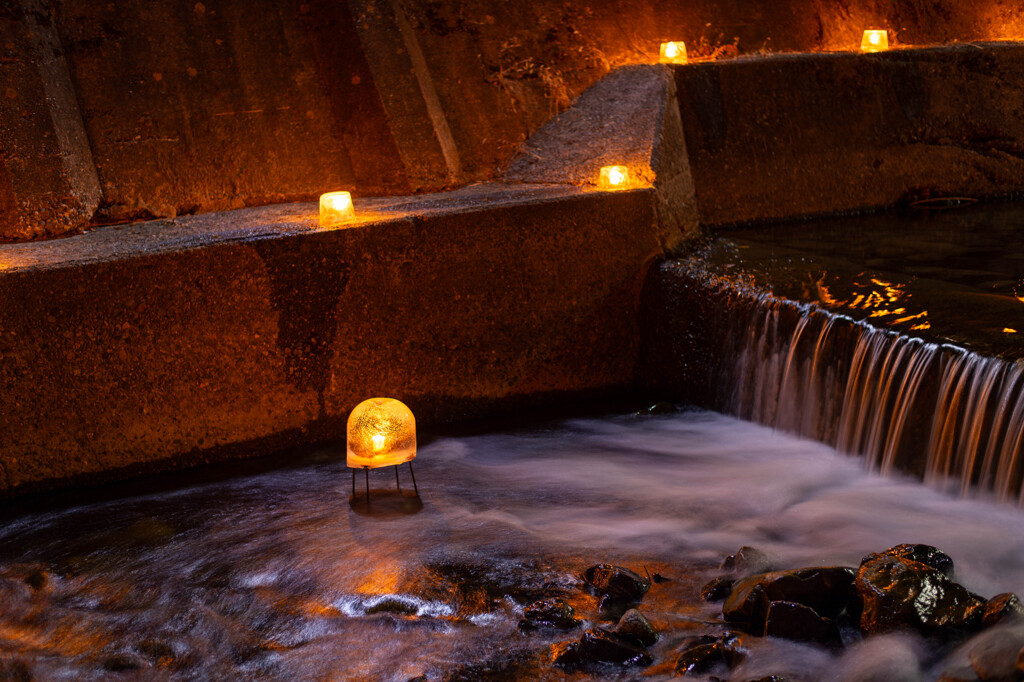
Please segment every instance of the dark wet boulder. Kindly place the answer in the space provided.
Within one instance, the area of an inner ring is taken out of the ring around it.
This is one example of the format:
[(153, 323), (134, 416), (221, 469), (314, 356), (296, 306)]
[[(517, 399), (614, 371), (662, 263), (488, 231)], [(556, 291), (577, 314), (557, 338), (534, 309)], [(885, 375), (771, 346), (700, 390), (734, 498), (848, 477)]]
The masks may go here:
[(822, 617), (833, 621), (845, 608), (849, 598), (849, 593), (855, 574), (851, 567), (812, 567), (786, 571), (779, 571), (751, 576), (737, 582), (723, 605), (723, 616), (726, 621), (752, 634), (762, 635), (769, 605), (773, 601), (793, 602), (809, 607)]
[(584, 662), (584, 657), (582, 645), (579, 641), (571, 640), (553, 644), (551, 648), (551, 658), (553, 664), (567, 670), (572, 671)]
[(997, 595), (986, 602), (982, 617), (982, 625), (985, 627), (990, 627), (1010, 618), (1018, 618), (1024, 615), (1024, 606), (1015, 593), (1004, 593)]
[(750, 653), (750, 648), (748, 636), (739, 632), (728, 632), (720, 638), (723, 656), (729, 668), (733, 668), (738, 666), (746, 660)]
[(572, 606), (560, 598), (551, 598), (535, 602), (524, 609), (524, 618), (519, 622), (519, 627), (524, 630), (528, 630), (546, 627), (568, 630), (579, 626), (581, 621), (575, 617), (575, 612)]
[(613, 663), (623, 665), (649, 666), (653, 661), (649, 653), (642, 647), (603, 628), (590, 628), (579, 640), (585, 662), (592, 662)]
[(658, 639), (658, 635), (654, 627), (644, 615), (637, 609), (630, 609), (623, 614), (616, 626), (615, 633), (621, 637), (644, 647), (653, 645)]
[(553, 663), (567, 670), (571, 670), (590, 663), (610, 663), (628, 666), (648, 666), (654, 661), (647, 651), (633, 642), (603, 628), (592, 628), (584, 633), (578, 641), (564, 642), (554, 645), (551, 650)]
[(598, 605), (598, 612), (600, 620), (616, 622), (628, 611), (638, 605), (639, 600), (630, 598), (619, 597), (615, 597), (611, 595), (602, 595)]
[(728, 597), (735, 582), (735, 579), (725, 576), (719, 576), (706, 583), (702, 589), (701, 595), (704, 600), (710, 602), (715, 602), (723, 600)]
[(600, 564), (588, 568), (583, 575), (585, 582), (589, 585), (599, 594), (627, 600), (639, 601), (650, 588), (650, 583), (647, 579), (628, 569), (608, 564)]
[(719, 640), (714, 642), (696, 645), (684, 650), (677, 659), (674, 669), (675, 675), (684, 676), (690, 675), (694, 676), (706, 674), (719, 665), (725, 665), (725, 661), (722, 644)]
[(744, 577), (771, 571), (773, 567), (770, 558), (762, 551), (749, 546), (743, 546), (735, 553), (727, 556), (721, 564), (720, 569), (735, 576)]
[(862, 606), (860, 629), (865, 634), (876, 634), (909, 627), (927, 635), (949, 635), (980, 627), (985, 601), (951, 580), (941, 570), (894, 554), (882, 554), (863, 562), (857, 574), (855, 584)]
[(984, 682), (1019, 682), (1024, 679), (1024, 671), (1018, 667), (1018, 656), (1024, 648), (1024, 628), (1004, 628), (987, 631), (977, 637), (969, 644), (968, 656), (971, 666), (978, 678)]
[(862, 559), (861, 566), (870, 561), (880, 556), (885, 555), (903, 558), (923, 564), (941, 572), (948, 578), (953, 579), (954, 568), (953, 559), (940, 550), (931, 545), (905, 543), (888, 549), (881, 553), (868, 555)]
[(822, 617), (809, 607), (798, 603), (783, 601), (774, 601), (769, 604), (765, 624), (764, 635), (797, 641), (814, 642), (827, 645), (835, 645), (841, 642), (838, 629), (834, 622)]

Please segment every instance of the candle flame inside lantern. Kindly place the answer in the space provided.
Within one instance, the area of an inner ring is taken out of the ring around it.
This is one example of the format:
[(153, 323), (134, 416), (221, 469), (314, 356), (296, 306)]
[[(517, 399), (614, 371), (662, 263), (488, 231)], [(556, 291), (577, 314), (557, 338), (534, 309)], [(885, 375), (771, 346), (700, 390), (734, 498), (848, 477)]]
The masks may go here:
[(687, 64), (687, 53), (684, 41), (669, 41), (660, 44), (659, 63), (683, 64)]
[(410, 409), (400, 401), (389, 398), (372, 398), (357, 405), (347, 420), (347, 465), (352, 468), (373, 468), (398, 465), (411, 461), (416, 455), (415, 419)]
[(606, 190), (614, 190), (627, 188), (629, 183), (629, 174), (628, 169), (624, 166), (605, 166), (600, 169), (599, 188)]
[(861, 47), (862, 52), (876, 52), (883, 51), (888, 49), (888, 40), (887, 31), (883, 30), (864, 30)]
[(321, 194), (319, 205), (320, 209), (319, 218), (319, 224), (323, 227), (335, 227), (352, 221), (355, 217), (354, 208), (351, 195), (348, 191), (339, 191)]

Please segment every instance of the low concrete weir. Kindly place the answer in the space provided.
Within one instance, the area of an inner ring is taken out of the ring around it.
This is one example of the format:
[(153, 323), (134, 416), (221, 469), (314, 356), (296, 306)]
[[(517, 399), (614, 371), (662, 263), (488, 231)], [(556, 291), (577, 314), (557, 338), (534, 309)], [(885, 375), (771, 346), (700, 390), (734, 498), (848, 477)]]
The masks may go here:
[(109, 228), (61, 241), (0, 245), (0, 489), (8, 492), (50, 486), (97, 475), (109, 476), (277, 451), (287, 446), (343, 437), (347, 411), (367, 396), (386, 395), (402, 399), (425, 424), (631, 386), (639, 344), (638, 300), (647, 269), (661, 251), (652, 190), (589, 192), (566, 186), (482, 186), (446, 194), (356, 203), (359, 221), (342, 229), (319, 229), (314, 204), (294, 204)]
[(697, 259), (665, 262), (653, 271), (646, 291), (646, 335), (644, 381), (662, 394), (691, 400), (702, 406), (822, 442), (863, 459), (867, 465), (884, 473), (904, 471), (962, 495), (978, 488), (1004, 501), (1024, 502), (1024, 366), (1017, 360), (984, 355), (956, 345), (883, 328), (871, 316), (859, 321), (818, 304), (795, 301), (770, 293), (771, 286), (752, 282), (740, 262), (728, 272)]

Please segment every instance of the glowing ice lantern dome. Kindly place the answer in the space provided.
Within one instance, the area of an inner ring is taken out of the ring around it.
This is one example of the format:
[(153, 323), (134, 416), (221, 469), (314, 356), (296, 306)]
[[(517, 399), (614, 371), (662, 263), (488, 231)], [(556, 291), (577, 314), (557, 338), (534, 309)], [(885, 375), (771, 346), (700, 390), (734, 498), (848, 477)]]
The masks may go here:
[(411, 410), (399, 400), (388, 398), (371, 398), (360, 403), (350, 414), (347, 424), (347, 466), (351, 468), (374, 468), (399, 465), (413, 460), (416, 455), (416, 436), (415, 419)]
[(684, 41), (670, 41), (660, 43), (659, 60), (660, 63), (683, 64), (687, 64), (687, 53)]
[(862, 39), (861, 50), (866, 53), (884, 51), (888, 49), (888, 38), (886, 30), (878, 30), (872, 29), (864, 31)]
[(323, 227), (335, 227), (352, 221), (355, 217), (354, 208), (350, 192), (344, 191), (338, 191), (321, 194), (319, 202), (319, 224)]
[(628, 188), (629, 182), (629, 171), (627, 167), (623, 166), (605, 166), (600, 169), (599, 184), (599, 188), (605, 190), (615, 190)]

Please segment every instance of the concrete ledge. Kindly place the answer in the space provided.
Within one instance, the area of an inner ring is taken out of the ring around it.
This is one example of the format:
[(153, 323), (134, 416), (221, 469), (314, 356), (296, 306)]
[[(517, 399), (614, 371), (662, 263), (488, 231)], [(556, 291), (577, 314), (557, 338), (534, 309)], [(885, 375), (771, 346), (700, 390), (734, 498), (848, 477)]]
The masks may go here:
[(992, 197), (1020, 192), (1024, 187), (1024, 44), (1002, 43), (901, 50), (865, 55), (849, 53), (772, 56), (693, 64), (674, 70), (701, 223), (712, 226), (860, 210), (894, 205), (902, 201), (938, 196)]
[(631, 385), (639, 346), (638, 299), (649, 263), (660, 254), (653, 191), (587, 192), (568, 187), (482, 186), (450, 194), (356, 203), (370, 217), (347, 229), (319, 230), (313, 204), (294, 204), (104, 229), (86, 235), (45, 243), (0, 245), (0, 490), (14, 493), (99, 474), (109, 476), (230, 456), (262, 454), (288, 444), (342, 437), (346, 414), (361, 398), (387, 394), (406, 401), (424, 423), (452, 419), (468, 412), (485, 412), (498, 402), (538, 402), (555, 395), (592, 393)]
[(617, 69), (581, 95), (572, 107), (548, 123), (521, 146), (504, 176), (506, 182), (544, 182), (595, 186), (602, 165), (623, 165), (631, 169), (633, 185), (654, 187), (657, 201), (662, 247), (667, 252), (677, 251), (687, 237), (693, 237), (698, 226), (693, 183), (672, 72), (664, 65), (635, 65)]

